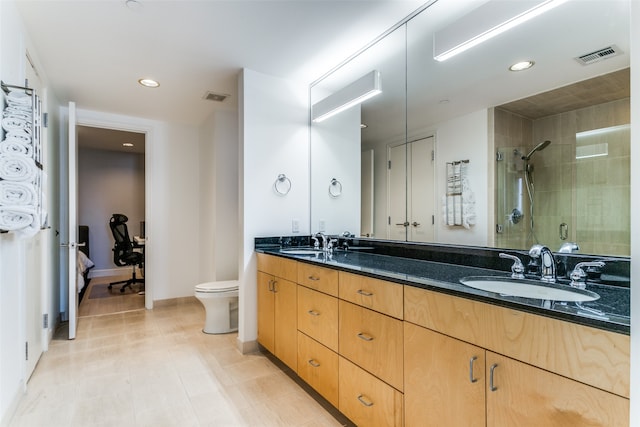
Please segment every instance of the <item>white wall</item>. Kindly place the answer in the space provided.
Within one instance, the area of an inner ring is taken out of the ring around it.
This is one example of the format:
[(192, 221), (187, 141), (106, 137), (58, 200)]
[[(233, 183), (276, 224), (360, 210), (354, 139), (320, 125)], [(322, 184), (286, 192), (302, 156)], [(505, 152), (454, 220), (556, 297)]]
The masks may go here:
[(199, 161), (200, 171), (200, 217), (199, 234), (201, 236), (199, 253), (200, 261), (199, 282), (217, 281), (238, 279), (238, 248), (239, 244), (238, 213), (238, 120), (236, 111), (219, 111), (211, 115), (201, 128)]
[[(488, 186), (488, 110), (481, 110), (434, 126), (436, 130), (436, 165), (435, 169), (436, 179), (436, 197), (437, 201), (436, 218), (436, 241), (442, 243), (481, 246), (486, 246), (488, 241), (488, 231), (487, 222), (489, 193), (494, 190)], [(453, 227), (444, 224), (442, 218), (442, 196), (446, 194), (446, 163), (460, 160), (469, 160), (468, 171), (469, 181), (476, 200), (476, 225), (468, 229), (459, 226)], [(463, 159), (459, 153), (464, 153)]]
[[(240, 305), (238, 343), (241, 350), (248, 350), (255, 346), (257, 330), (256, 258), (253, 250), (255, 237), (266, 236), (291, 235), (291, 219), (300, 218), (300, 235), (309, 235), (309, 139), (308, 116), (308, 86), (287, 81), (250, 70), (244, 69), (239, 77), (239, 113), (240, 165), (239, 169), (240, 223), (240, 264), (239, 269), (240, 291)], [(278, 195), (273, 188), (273, 183), (281, 172), (291, 179), (292, 185), (290, 192), (285, 196)]]
[[(311, 150), (311, 204), (312, 208), (311, 229), (313, 233), (320, 231), (334, 235), (349, 231), (356, 235), (360, 235), (361, 209), (361, 175), (360, 171), (361, 165), (358, 160), (361, 154), (361, 109), (359, 105), (323, 121), (312, 125)], [(332, 178), (337, 179), (342, 186), (342, 194), (336, 198), (329, 195), (329, 188)], [(326, 226), (322, 230), (321, 221)]]
[(88, 149), (78, 149), (78, 225), (89, 225), (90, 248), (90, 258), (95, 264), (92, 274), (99, 274), (101, 270), (112, 270), (117, 268), (113, 262), (113, 254), (112, 250), (114, 242), (109, 226), (109, 219), (113, 213), (122, 213), (128, 217), (128, 228), (130, 236), (139, 235), (140, 223), (145, 217), (145, 185), (144, 154)]
[[(57, 101), (54, 95), (47, 91), (48, 81), (45, 71), (38, 67), (38, 56), (25, 33), (20, 16), (12, 1), (0, 1), (0, 76), (7, 84), (24, 85), (27, 49), (38, 70), (41, 83), (45, 89), (39, 93), (44, 111), (48, 111), (51, 121), (49, 127), (43, 130), (43, 139), (48, 145), (45, 149), (45, 170), (48, 179), (45, 185), (45, 195), (48, 202), (49, 219), (48, 224), (53, 228), (41, 231), (34, 240), (22, 240), (12, 233), (0, 235), (0, 425), (5, 425), (24, 389), (26, 380), (26, 367), (24, 356), (27, 322), (26, 316), (30, 313), (41, 314), (49, 314), (49, 328), (42, 331), (43, 349), (47, 349), (48, 339), (57, 325), (56, 320), (58, 312), (57, 253), (58, 241), (55, 237), (55, 231), (58, 227), (57, 203), (57, 149), (57, 134), (55, 106)], [(40, 292), (42, 297), (40, 301), (26, 301), (26, 290), (29, 264), (40, 266), (42, 281)], [(27, 264), (26, 255), (31, 247), (39, 244), (44, 245)]]

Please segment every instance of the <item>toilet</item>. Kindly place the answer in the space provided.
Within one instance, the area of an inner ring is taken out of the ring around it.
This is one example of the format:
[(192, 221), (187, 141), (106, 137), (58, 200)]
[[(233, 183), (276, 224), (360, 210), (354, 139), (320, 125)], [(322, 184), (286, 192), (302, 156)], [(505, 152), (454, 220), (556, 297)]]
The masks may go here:
[(210, 282), (198, 284), (195, 288), (195, 297), (204, 305), (206, 316), (203, 332), (209, 334), (222, 334), (237, 331), (238, 327), (238, 297), (239, 293), (237, 280), (223, 281)]

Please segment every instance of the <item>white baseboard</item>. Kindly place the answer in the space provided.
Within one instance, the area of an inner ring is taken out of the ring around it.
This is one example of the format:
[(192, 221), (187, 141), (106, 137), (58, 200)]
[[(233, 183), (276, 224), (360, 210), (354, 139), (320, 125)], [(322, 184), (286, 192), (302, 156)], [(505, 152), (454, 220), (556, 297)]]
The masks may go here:
[(0, 427), (4, 427), (8, 426), (15, 413), (22, 398), (26, 392), (26, 386), (22, 379), (15, 390), (15, 394), (6, 410), (4, 414), (0, 414)]
[(238, 350), (239, 350), (241, 354), (247, 354), (257, 352), (259, 349), (257, 340), (249, 341), (244, 342), (237, 338), (236, 342)]

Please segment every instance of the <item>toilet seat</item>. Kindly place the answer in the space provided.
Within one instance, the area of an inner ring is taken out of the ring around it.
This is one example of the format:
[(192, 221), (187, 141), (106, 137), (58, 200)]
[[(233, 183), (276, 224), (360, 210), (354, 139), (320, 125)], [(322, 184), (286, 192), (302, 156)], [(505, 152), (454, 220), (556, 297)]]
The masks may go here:
[(209, 282), (200, 284), (195, 287), (195, 292), (204, 293), (219, 293), (233, 291), (238, 290), (238, 281), (233, 280), (229, 281)]

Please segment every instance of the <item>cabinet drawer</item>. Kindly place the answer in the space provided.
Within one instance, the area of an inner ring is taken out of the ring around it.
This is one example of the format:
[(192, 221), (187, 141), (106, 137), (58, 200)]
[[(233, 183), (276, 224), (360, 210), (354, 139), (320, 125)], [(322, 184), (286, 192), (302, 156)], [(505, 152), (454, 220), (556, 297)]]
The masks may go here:
[(403, 285), (367, 277), (344, 272), (339, 272), (339, 297), (343, 299), (359, 305), (388, 315), (399, 319), (403, 319)]
[(297, 279), (297, 262), (295, 261), (267, 254), (257, 253), (257, 258), (258, 270), (282, 278), (295, 282)]
[(338, 351), (338, 298), (302, 286), (298, 286), (297, 315), (298, 329), (334, 351)]
[(403, 391), (403, 326), (402, 321), (353, 304), (345, 301), (339, 300), (339, 350), (340, 354), (399, 390)]
[(340, 372), (339, 389), (339, 410), (358, 426), (403, 426), (403, 395), (398, 391), (344, 358), (340, 356), (339, 368)]
[(301, 332), (298, 332), (298, 375), (307, 383), (317, 391), (334, 406), (338, 408), (338, 374), (339, 370), (338, 354), (329, 349)]
[(338, 271), (331, 269), (317, 266), (311, 264), (299, 263), (298, 267), (297, 276), (298, 283), (315, 290), (334, 296), (338, 296)]

